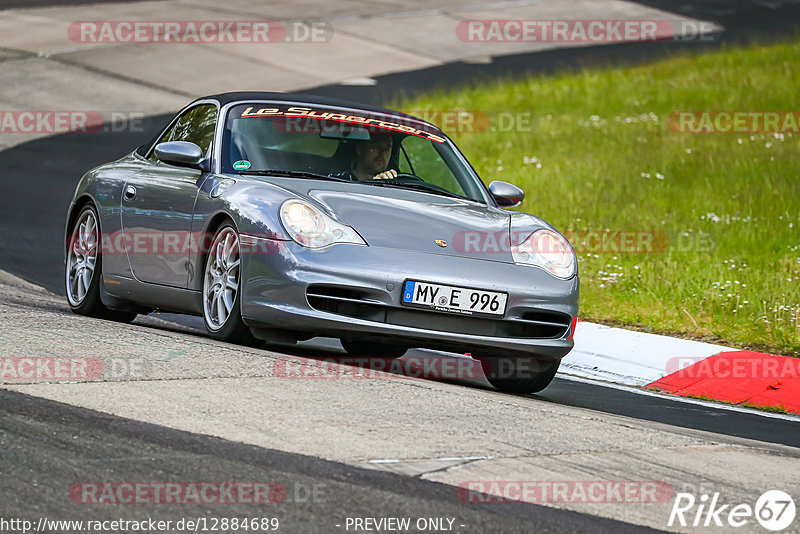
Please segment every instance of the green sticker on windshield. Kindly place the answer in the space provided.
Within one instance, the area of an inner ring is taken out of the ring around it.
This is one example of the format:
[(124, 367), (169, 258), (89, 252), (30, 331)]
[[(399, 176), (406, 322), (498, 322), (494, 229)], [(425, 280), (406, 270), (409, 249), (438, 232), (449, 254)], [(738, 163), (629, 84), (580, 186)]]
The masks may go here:
[(246, 170), (250, 168), (251, 164), (249, 161), (245, 160), (240, 160), (233, 163), (233, 168), (236, 170)]

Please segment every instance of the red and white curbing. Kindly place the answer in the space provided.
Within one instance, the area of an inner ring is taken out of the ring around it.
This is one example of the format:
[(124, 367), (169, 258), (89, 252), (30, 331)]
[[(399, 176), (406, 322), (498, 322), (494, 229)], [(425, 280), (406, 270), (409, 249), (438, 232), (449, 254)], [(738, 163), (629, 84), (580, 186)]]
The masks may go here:
[(560, 370), (562, 374), (638, 387), (681, 396), (709, 399), (750, 406), (779, 408), (800, 414), (800, 359), (736, 349), (702, 342), (628, 330), (580, 321), (574, 337), (576, 347), (562, 362)]

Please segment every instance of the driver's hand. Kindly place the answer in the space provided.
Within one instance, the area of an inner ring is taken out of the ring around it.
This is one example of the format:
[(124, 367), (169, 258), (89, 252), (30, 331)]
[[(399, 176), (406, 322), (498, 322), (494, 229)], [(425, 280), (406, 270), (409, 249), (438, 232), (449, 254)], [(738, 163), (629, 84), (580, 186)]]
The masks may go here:
[(398, 173), (393, 169), (385, 171), (374, 176), (371, 180), (390, 180), (396, 178)]

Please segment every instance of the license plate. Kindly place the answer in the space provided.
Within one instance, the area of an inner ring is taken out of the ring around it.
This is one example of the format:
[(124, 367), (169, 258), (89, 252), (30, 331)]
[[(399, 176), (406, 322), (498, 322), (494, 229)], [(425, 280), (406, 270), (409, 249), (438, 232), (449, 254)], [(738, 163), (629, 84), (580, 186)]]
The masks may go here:
[(489, 291), (453, 286), (435, 284), (410, 280), (406, 280), (404, 287), (402, 302), (407, 305), (417, 307), (422, 307), (438, 311), (470, 315), (504, 316), (506, 307), (507, 293)]

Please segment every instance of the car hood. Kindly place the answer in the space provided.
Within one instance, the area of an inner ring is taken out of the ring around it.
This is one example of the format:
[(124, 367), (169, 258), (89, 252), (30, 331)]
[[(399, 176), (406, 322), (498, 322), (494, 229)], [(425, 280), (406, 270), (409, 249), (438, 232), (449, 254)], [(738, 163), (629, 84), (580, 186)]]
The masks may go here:
[(369, 185), (290, 179), (269, 180), (272, 183), (319, 204), (340, 222), (351, 226), (372, 246), (506, 262), (513, 262), (509, 245), (511, 212), (470, 201), (410, 190)]
[(355, 228), (370, 246), (375, 246), (476, 258), (498, 261), (513, 261), (508, 246), (502, 248), (501, 243), (508, 240), (510, 216), (505, 212), (491, 211), (484, 205), (429, 195), (424, 195), (425, 200), (396, 198), (392, 196), (361, 194), (317, 190), (310, 192), (309, 196), (323, 204), (343, 222)]

